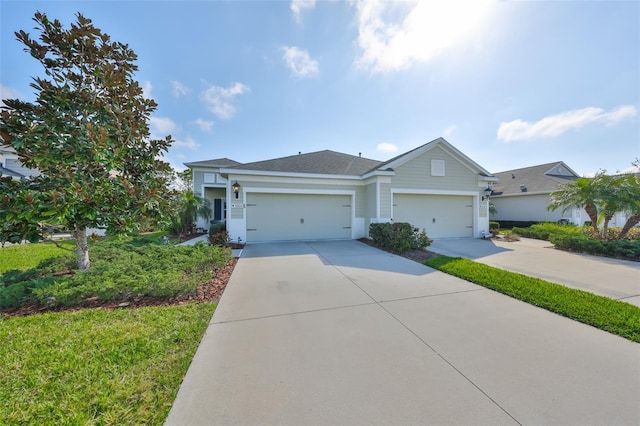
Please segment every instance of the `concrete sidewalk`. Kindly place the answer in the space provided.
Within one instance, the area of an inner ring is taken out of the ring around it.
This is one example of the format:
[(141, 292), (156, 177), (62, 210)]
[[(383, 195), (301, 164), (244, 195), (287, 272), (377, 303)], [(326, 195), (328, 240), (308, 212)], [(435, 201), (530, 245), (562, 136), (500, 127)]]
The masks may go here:
[(447, 239), (435, 240), (428, 249), (444, 255), (469, 258), (482, 263), (503, 269), (527, 275), (623, 301), (640, 307), (640, 263), (636, 262), (573, 253), (554, 249), (552, 244), (546, 241), (523, 238), (516, 242), (507, 242), (499, 240), (464, 239)]
[(548, 312), (355, 241), (247, 245), (191, 365), (165, 424), (170, 425), (252, 424), (550, 424), (575, 425), (598, 424), (635, 425), (640, 424), (640, 345)]

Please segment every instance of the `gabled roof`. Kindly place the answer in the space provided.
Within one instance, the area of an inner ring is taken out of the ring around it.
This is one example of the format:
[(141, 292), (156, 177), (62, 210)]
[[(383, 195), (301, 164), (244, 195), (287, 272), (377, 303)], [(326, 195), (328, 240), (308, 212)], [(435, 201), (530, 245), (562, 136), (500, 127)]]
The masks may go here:
[(234, 170), (251, 170), (267, 172), (299, 173), (310, 174), (345, 175), (346, 176), (359, 176), (374, 168), (382, 162), (379, 161), (337, 152), (329, 150), (314, 152), (243, 164), (231, 167)]
[(539, 193), (549, 193), (555, 190), (558, 185), (577, 179), (579, 176), (561, 160), (557, 162), (549, 163), (528, 167), (500, 172), (494, 174), (500, 181), (493, 185), (493, 196)]
[(493, 175), (472, 160), (456, 148), (443, 138), (440, 137), (405, 153), (399, 155), (378, 165), (373, 169), (382, 170), (393, 169), (413, 159), (438, 146), (440, 146), (455, 156), (456, 156), (470, 168), (474, 169), (475, 172), (487, 177), (493, 177)]
[(221, 158), (217, 159), (185, 163), (184, 164), (185, 166), (190, 167), (227, 167), (240, 165), (241, 163), (235, 161), (227, 158)]

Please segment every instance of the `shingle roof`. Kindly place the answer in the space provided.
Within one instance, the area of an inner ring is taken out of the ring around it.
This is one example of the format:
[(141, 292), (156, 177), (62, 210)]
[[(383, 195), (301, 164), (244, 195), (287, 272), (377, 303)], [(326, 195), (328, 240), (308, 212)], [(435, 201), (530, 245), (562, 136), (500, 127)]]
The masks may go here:
[(299, 173), (360, 176), (374, 168), (382, 162), (379, 161), (337, 152), (329, 150), (301, 154), (233, 166), (232, 169), (277, 172)]
[[(520, 194), (525, 193), (549, 193), (555, 190), (558, 185), (574, 180), (579, 177), (562, 161), (556, 162), (500, 172), (493, 175), (500, 180), (493, 185), (493, 196)], [(525, 185), (526, 191), (522, 190), (521, 185)]]
[(207, 167), (227, 167), (240, 165), (241, 163), (235, 161), (227, 158), (220, 158), (216, 159), (186, 163), (183, 163), (189, 167), (196, 167), (200, 166)]

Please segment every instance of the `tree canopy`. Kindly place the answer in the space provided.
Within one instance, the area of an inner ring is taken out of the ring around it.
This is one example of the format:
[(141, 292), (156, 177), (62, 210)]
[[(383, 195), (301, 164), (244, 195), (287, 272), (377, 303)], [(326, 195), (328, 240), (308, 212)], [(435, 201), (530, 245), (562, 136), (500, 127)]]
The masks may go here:
[(0, 122), (0, 134), (5, 144), (13, 146), (23, 166), (41, 171), (39, 176), (20, 181), (6, 177), (0, 178), (0, 221), (4, 238), (36, 241), (40, 236), (39, 222), (62, 226), (72, 231), (77, 242), (78, 267), (85, 270), (90, 266), (85, 230), (89, 227), (102, 227), (113, 232), (126, 232), (135, 230), (141, 216), (161, 214), (167, 188), (166, 176), (170, 174), (170, 166), (161, 159), (173, 141), (170, 135), (160, 139), (151, 139), (148, 122), (157, 105), (153, 100), (144, 98), (142, 88), (134, 78), (137, 56), (128, 45), (115, 41), (93, 25), (91, 20), (78, 13), (75, 22), (66, 30), (60, 21), (49, 19), (46, 14), (36, 12), (34, 19), (39, 36), (35, 39), (22, 29), (14, 34), (25, 50), (43, 66), (45, 77), (34, 77), (30, 86), (35, 90), (36, 102), (6, 99)]

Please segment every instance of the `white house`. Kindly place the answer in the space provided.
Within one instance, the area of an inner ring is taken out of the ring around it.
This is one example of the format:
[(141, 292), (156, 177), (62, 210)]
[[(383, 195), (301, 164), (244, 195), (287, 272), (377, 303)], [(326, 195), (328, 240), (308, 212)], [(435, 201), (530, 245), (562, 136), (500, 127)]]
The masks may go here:
[(26, 178), (39, 175), (38, 171), (24, 167), (19, 160), (18, 156), (14, 148), (4, 145), (0, 145), (0, 176), (9, 176), (15, 179)]
[(386, 161), (379, 161), (327, 150), (244, 164), (225, 158), (184, 164), (193, 170), (193, 189), (195, 194), (209, 199), (214, 211), (214, 221), (224, 222), (232, 240), (252, 242), (323, 239), (355, 239), (368, 236), (369, 224), (388, 221), (407, 222), (425, 230), (430, 238), (479, 237), (488, 230), (488, 199), (485, 194), (488, 186), (497, 181), (495, 177), (441, 137), (424, 145)]
[(550, 200), (550, 194), (557, 189), (559, 185), (569, 182), (578, 178), (577, 174), (562, 161), (550, 163), (496, 173), (497, 183), (493, 185), (493, 191), (490, 197), (497, 213), (491, 214), (491, 220), (502, 221), (533, 221), (540, 222), (547, 221), (556, 222), (563, 219), (580, 226), (586, 221), (590, 220), (583, 208), (574, 207), (564, 212), (560, 209), (553, 211), (546, 210)]

